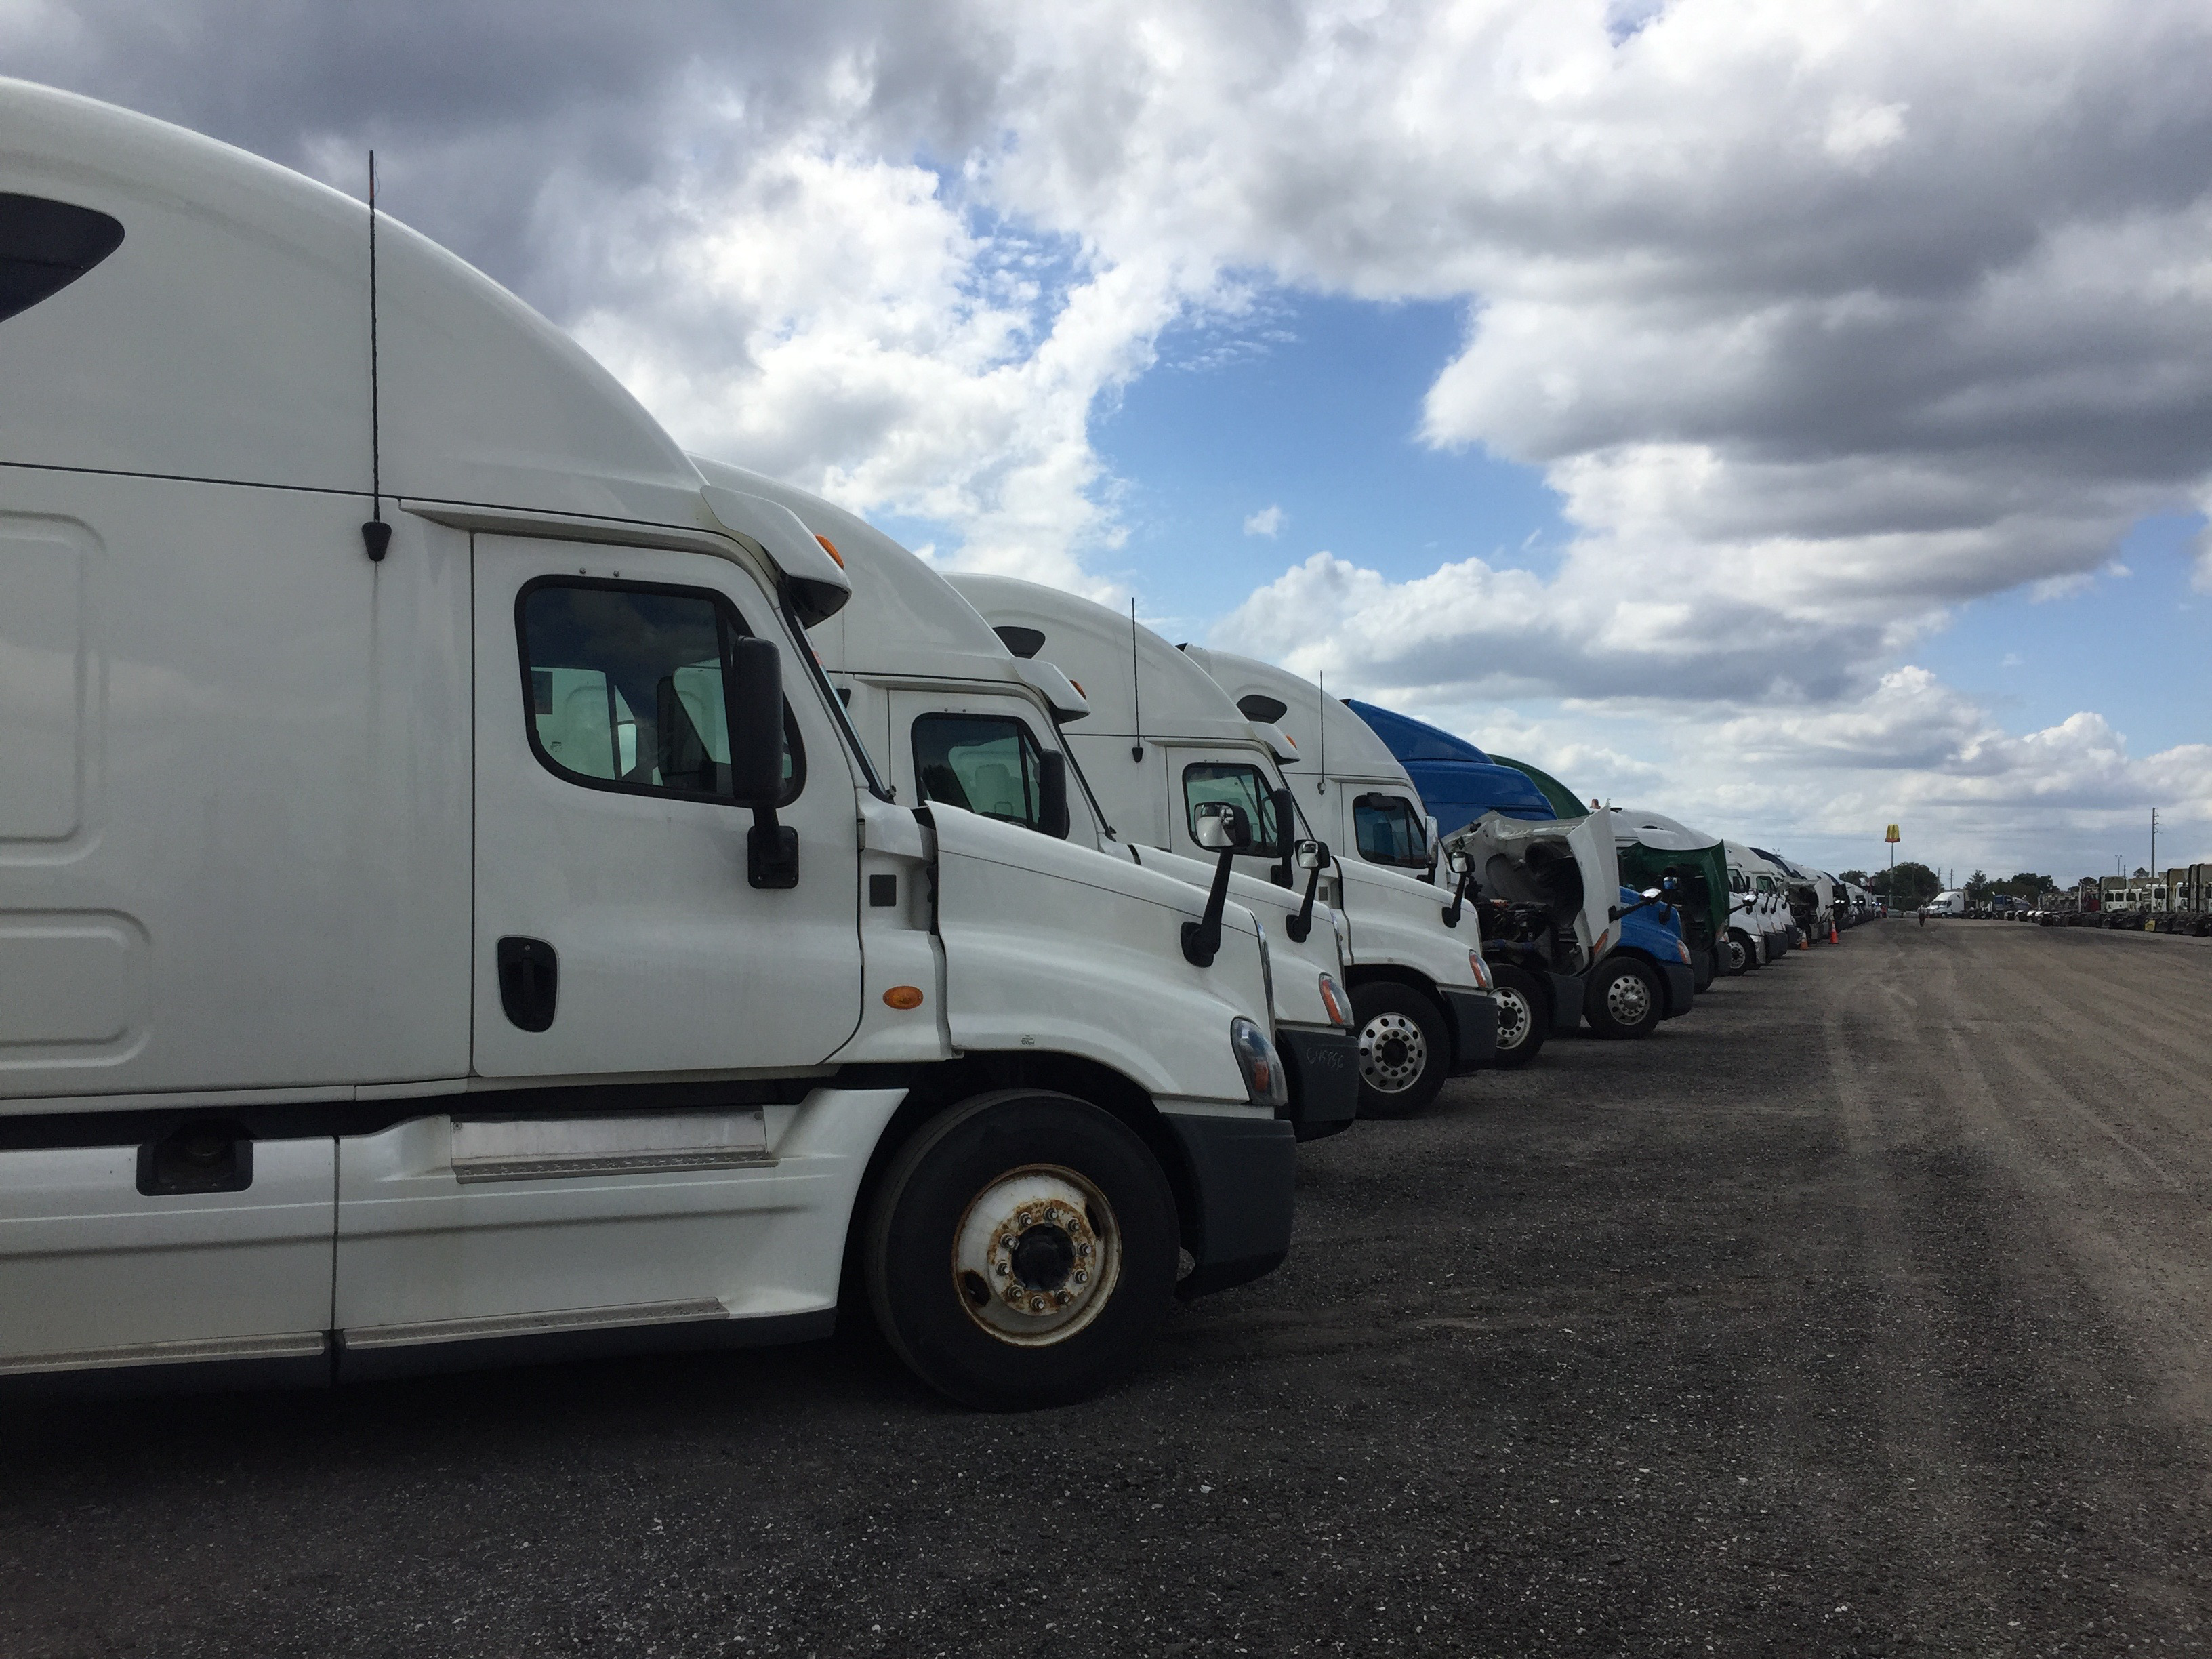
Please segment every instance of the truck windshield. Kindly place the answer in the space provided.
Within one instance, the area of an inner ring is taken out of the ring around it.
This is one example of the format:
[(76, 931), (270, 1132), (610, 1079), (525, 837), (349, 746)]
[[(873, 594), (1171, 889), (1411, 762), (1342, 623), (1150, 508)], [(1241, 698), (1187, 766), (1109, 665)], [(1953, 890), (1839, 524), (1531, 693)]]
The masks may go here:
[(1189, 835), (1196, 842), (1198, 807), (1210, 802), (1229, 802), (1243, 808), (1252, 828), (1252, 852), (1269, 850), (1279, 845), (1271, 786), (1257, 767), (1250, 764), (1199, 763), (1184, 767), (1183, 783)]
[(915, 774), (922, 797), (971, 811), (983, 816), (1039, 830), (1042, 828), (1040, 751), (1024, 725), (1014, 718), (927, 714), (912, 724)]

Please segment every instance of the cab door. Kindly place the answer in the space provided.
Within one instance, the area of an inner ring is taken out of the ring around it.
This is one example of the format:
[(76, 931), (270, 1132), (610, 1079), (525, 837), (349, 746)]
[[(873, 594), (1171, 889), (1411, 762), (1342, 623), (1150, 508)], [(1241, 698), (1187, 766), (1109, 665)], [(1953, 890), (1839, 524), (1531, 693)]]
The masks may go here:
[[(484, 1077), (629, 1075), (806, 1067), (826, 1060), (856, 1029), (861, 994), (856, 817), (852, 775), (837, 736), (760, 588), (740, 566), (706, 554), (579, 545), (480, 534), (475, 539), (476, 783), (473, 1066)], [(720, 662), (727, 641), (742, 633), (769, 639), (782, 651), (787, 692), (787, 793), (777, 816), (799, 845), (795, 884), (757, 886), (748, 842), (755, 813), (727, 799), (729, 750)]]

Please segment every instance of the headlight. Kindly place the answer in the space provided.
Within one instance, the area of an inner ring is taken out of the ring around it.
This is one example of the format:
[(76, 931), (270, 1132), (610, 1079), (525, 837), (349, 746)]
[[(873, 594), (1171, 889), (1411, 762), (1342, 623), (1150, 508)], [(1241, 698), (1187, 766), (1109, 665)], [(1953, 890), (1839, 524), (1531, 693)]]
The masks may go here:
[(1319, 988), (1321, 999), (1328, 1018), (1336, 1024), (1349, 1028), (1354, 1022), (1349, 1002), (1331, 975), (1323, 971), (1319, 976)]
[(1470, 950), (1468, 954), (1470, 969), (1476, 985), (1486, 991), (1492, 988), (1492, 982), (1486, 964), (1479, 950)]
[(1265, 1033), (1250, 1019), (1240, 1017), (1231, 1022), (1231, 1046), (1252, 1103), (1278, 1109), (1288, 1102), (1287, 1079), (1279, 1057)]

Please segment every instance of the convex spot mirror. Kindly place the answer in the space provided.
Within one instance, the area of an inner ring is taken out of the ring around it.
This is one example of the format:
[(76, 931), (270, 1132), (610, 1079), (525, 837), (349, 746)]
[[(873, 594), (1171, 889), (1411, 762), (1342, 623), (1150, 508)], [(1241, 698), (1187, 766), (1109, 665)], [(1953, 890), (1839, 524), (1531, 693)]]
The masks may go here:
[(778, 647), (769, 640), (747, 635), (731, 641), (729, 668), (730, 748), (732, 797), (738, 805), (773, 808), (783, 794), (785, 712)]
[(1233, 803), (1216, 801), (1199, 804), (1195, 812), (1194, 837), (1199, 846), (1208, 851), (1241, 850), (1250, 846), (1251, 834), (1249, 821), (1243, 808)]
[(1317, 840), (1308, 839), (1297, 842), (1294, 849), (1294, 861), (1299, 869), (1310, 872), (1324, 867), (1329, 857), (1326, 846)]
[(1645, 890), (1641, 894), (1642, 898), (1647, 901), (1656, 901), (1663, 896), (1661, 889), (1656, 887)]
[(1455, 875), (1464, 875), (1469, 872), (1474, 866), (1471, 854), (1463, 850), (1455, 850), (1447, 855), (1448, 866)]

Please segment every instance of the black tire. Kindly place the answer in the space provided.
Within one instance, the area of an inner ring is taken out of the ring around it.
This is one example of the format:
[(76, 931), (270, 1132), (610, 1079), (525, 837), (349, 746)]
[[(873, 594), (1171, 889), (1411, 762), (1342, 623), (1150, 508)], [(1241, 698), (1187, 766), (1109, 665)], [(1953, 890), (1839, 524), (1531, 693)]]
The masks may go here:
[(1498, 1042), (1492, 1065), (1497, 1069), (1516, 1069), (1529, 1063), (1540, 1054), (1550, 1029), (1551, 1017), (1548, 994), (1535, 975), (1514, 964), (1492, 964), (1492, 972), (1498, 1000)]
[(1741, 932), (1731, 929), (1727, 935), (1723, 949), (1725, 952), (1725, 970), (1731, 976), (1742, 976), (1760, 964), (1760, 952), (1756, 944)]
[(1449, 1039), (1441, 1011), (1423, 993), (1397, 983), (1381, 981), (1353, 988), (1352, 997), (1360, 1069), (1358, 1114), (1364, 1118), (1404, 1118), (1421, 1113), (1436, 1099), (1452, 1063)]
[[(1018, 1411), (1076, 1402), (1126, 1375), (1157, 1334), (1172, 1303), (1180, 1245), (1174, 1195), (1157, 1159), (1133, 1131), (1105, 1112), (1072, 1096), (1008, 1090), (975, 1097), (924, 1126), (896, 1155), (876, 1194), (864, 1235), (865, 1270), (872, 1313), (893, 1351), (928, 1385), (961, 1404), (991, 1411)], [(1020, 1290), (1024, 1252), (1042, 1311), (1003, 1307), (983, 1269), (997, 1267), (999, 1291)], [(1049, 1304), (1060, 1295), (1078, 1298), (1065, 1313)], [(1074, 1279), (1089, 1264), (1089, 1291)], [(1014, 1236), (1018, 1219), (1042, 1218)], [(991, 1209), (1003, 1206), (1008, 1213), (994, 1226)], [(978, 1258), (963, 1272), (963, 1252)]]
[(1664, 994), (1656, 974), (1638, 957), (1616, 956), (1602, 961), (1586, 984), (1584, 1011), (1593, 1031), (1601, 1037), (1619, 1039), (1646, 1036), (1658, 1027), (1664, 1008)]

